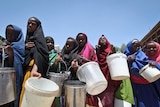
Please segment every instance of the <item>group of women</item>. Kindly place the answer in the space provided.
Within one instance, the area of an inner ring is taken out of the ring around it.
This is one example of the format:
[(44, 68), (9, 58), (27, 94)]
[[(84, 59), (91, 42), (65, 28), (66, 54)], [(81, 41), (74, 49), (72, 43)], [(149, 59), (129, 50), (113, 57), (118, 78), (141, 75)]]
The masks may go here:
[[(115, 98), (125, 101), (129, 103), (134, 107), (160, 107), (160, 83), (159, 78), (157, 81), (150, 83), (139, 74), (140, 69), (147, 64), (154, 66), (158, 69), (160, 69), (159, 62), (160, 64), (160, 45), (156, 42), (152, 41), (147, 44), (145, 53), (141, 48), (139, 40), (135, 39), (128, 43), (124, 51), (127, 57), (129, 70), (132, 78), (117, 81), (111, 79), (110, 73), (106, 59), (107, 56), (114, 53), (113, 47), (104, 35), (100, 36), (98, 43), (95, 48), (90, 44), (85, 33), (77, 33), (76, 38), (68, 37), (64, 46), (61, 51), (62, 52), (57, 52), (54, 46), (54, 39), (49, 36), (45, 37), (42, 29), (41, 22), (38, 18), (34, 17), (29, 17), (27, 24), (27, 28), (26, 39), (24, 40), (23, 34), (21, 29), (14, 25), (8, 25), (6, 28), (6, 38), (2, 41), (1, 50), (5, 49), (4, 50), (5, 54), (5, 67), (14, 67), (16, 71), (16, 100), (7, 104), (0, 106), (1, 107), (21, 107), (23, 96), (25, 90), (24, 86), (27, 79), (34, 76), (47, 78), (47, 71), (60, 73), (62, 71), (66, 71), (67, 68), (71, 72), (68, 79), (75, 80), (79, 80), (76, 74), (77, 68), (87, 62), (94, 61), (98, 63), (102, 72), (104, 76), (108, 82), (107, 88), (101, 93), (97, 95), (92, 95), (86, 94), (86, 107), (100, 107), (100, 105), (103, 107), (114, 107)], [(54, 100), (52, 107), (64, 107), (63, 97), (59, 97)], [(1, 55), (2, 57), (2, 50)]]

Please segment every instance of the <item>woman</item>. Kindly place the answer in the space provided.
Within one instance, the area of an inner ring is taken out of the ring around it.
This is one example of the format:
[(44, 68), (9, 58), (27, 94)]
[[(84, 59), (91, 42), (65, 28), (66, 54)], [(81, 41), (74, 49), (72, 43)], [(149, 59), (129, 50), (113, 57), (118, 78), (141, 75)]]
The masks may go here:
[[(76, 39), (78, 42), (79, 46), (78, 50), (78, 54), (81, 60), (80, 65), (81, 65), (87, 62), (92, 61), (96, 61), (96, 62), (98, 61), (97, 58), (95, 51), (92, 45), (88, 42), (87, 35), (83, 33), (78, 33), (76, 37)], [(95, 96), (89, 95), (87, 92), (86, 103), (88, 107), (88, 105), (91, 106), (98, 107), (98, 98)]]
[(108, 82), (108, 85), (105, 91), (104, 91), (100, 94), (98, 96), (100, 99), (103, 107), (114, 107), (114, 96), (115, 92), (119, 86), (121, 82), (122, 81), (117, 81), (111, 80), (110, 74), (109, 71), (110, 73), (108, 66), (106, 62), (106, 57), (110, 54), (112, 54), (112, 50), (111, 47), (112, 49), (111, 45), (107, 39), (103, 34), (99, 39), (98, 44), (96, 47), (96, 53), (98, 58), (98, 62), (102, 72), (103, 73), (105, 77)]
[[(145, 50), (147, 57), (148, 55), (149, 59), (153, 60), (154, 61), (158, 62), (159, 65), (160, 63), (160, 44), (157, 42), (153, 41), (149, 41), (146, 45), (146, 52)], [(157, 89), (158, 90), (160, 90), (160, 80), (159, 78), (158, 80), (154, 82), (154, 84)], [(160, 91), (159, 91), (158, 92), (160, 96)]]
[[(47, 45), (49, 52), (49, 66), (47, 70), (47, 72), (53, 72), (60, 73), (60, 63), (59, 63), (62, 59), (61, 55), (58, 54), (54, 47), (54, 39), (52, 37), (48, 36), (46, 37), (45, 37)], [(54, 100), (53, 105), (52, 103), (52, 107), (60, 107), (61, 106), (60, 101), (60, 97), (56, 97)]]
[(20, 106), (23, 97), (25, 81), (31, 76), (42, 77), (46, 77), (46, 72), (48, 67), (49, 59), (48, 50), (44, 36), (44, 35), (41, 24), (40, 20), (35, 17), (32, 17), (28, 19), (27, 30), (26, 38), (25, 43), (25, 60), (24, 65), (25, 75), (22, 87), (20, 102)]
[(48, 36), (46, 37), (45, 37), (47, 45), (49, 52), (49, 60), (50, 64), (49, 71), (51, 71), (59, 73), (60, 71), (60, 63), (58, 62), (62, 61), (62, 57), (61, 56), (57, 51), (56, 49), (55, 51), (54, 43), (54, 39), (52, 37)]
[(22, 85), (23, 75), (23, 70), (24, 56), (25, 52), (24, 39), (22, 31), (20, 28), (14, 25), (8, 25), (6, 28), (6, 36), (7, 44), (12, 46), (14, 53), (14, 66), (16, 73), (16, 99), (14, 103), (14, 106), (17, 107), (18, 107), (19, 103), (20, 93)]
[(160, 94), (159, 96), (158, 91), (154, 85), (154, 83), (150, 83), (139, 74), (140, 69), (144, 66), (149, 63), (149, 64), (154, 65), (159, 69), (159, 65), (155, 62), (149, 59), (141, 49), (140, 46), (140, 42), (136, 39), (134, 39), (128, 43), (124, 51), (128, 58), (128, 62), (131, 75), (131, 79), (133, 90), (134, 97), (135, 103), (134, 107), (160, 107)]
[(62, 67), (61, 70), (64, 71), (66, 70), (66, 67), (67, 65), (67, 70), (68, 68), (71, 72), (71, 74), (69, 78), (69, 79), (73, 80), (77, 80), (78, 79), (76, 75), (76, 70), (77, 72), (79, 62), (81, 61), (79, 61), (80, 57), (79, 59), (77, 52), (78, 54), (78, 45), (77, 41), (73, 38), (72, 37), (68, 37), (64, 47), (63, 48), (61, 54), (62, 52), (62, 58), (66, 65), (66, 66), (65, 66), (62, 61), (62, 65), (61, 63)]
[[(77, 41), (73, 38), (72, 37), (68, 37), (64, 46), (62, 49), (61, 53), (62, 55), (62, 61), (60, 62), (61, 64), (61, 70), (62, 72), (67, 70), (68, 72), (69, 70), (70, 74), (68, 78), (68, 79), (73, 80), (78, 80), (77, 75), (76, 77), (76, 72), (78, 68), (79, 63), (78, 65), (79, 60), (77, 54), (78, 45)], [(63, 90), (62, 92), (61, 103), (62, 107), (65, 107), (64, 96), (63, 98), (64, 92)]]

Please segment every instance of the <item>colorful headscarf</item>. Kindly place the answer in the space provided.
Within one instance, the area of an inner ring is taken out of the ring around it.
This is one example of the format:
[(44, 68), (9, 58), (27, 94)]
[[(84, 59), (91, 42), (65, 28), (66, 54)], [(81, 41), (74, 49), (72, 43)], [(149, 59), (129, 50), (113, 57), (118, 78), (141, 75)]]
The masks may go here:
[(150, 55), (147, 51), (146, 54), (150, 59), (158, 62), (159, 64), (160, 62), (160, 44), (154, 41), (152, 41), (156, 46), (157, 49), (154, 55)]
[[(86, 43), (82, 49), (78, 54), (86, 58), (91, 61), (96, 61), (97, 62), (98, 61), (97, 58), (96, 54), (94, 50), (94, 47), (88, 42), (87, 35), (83, 33), (80, 34), (84, 34), (83, 35), (86, 39)], [(76, 39), (78, 36), (77, 34), (77, 36)]]

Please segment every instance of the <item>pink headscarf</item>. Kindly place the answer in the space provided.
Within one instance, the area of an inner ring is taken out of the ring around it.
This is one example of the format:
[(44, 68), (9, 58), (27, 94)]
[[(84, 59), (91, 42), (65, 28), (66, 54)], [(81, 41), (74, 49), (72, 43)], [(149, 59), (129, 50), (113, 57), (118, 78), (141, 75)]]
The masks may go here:
[(150, 55), (147, 51), (146, 54), (150, 59), (158, 62), (159, 64), (160, 62), (160, 44), (154, 41), (153, 42), (156, 46), (157, 50), (154, 55)]
[[(91, 61), (96, 61), (97, 63), (98, 60), (96, 54), (94, 50), (94, 48), (88, 41), (88, 39), (85, 45), (81, 51), (82, 52), (77, 53), (80, 55), (86, 58)], [(85, 35), (86, 38), (87, 40), (87, 38), (86, 34), (82, 33), (84, 37)]]

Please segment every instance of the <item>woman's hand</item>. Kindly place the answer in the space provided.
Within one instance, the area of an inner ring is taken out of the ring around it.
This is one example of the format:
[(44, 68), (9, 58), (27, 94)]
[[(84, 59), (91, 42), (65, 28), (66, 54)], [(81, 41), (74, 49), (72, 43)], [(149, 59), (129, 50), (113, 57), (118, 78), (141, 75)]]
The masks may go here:
[(150, 66), (154, 66), (155, 68), (156, 64), (156, 63), (152, 61), (148, 63)]
[(77, 71), (78, 67), (78, 62), (75, 58), (71, 63), (71, 67), (75, 70), (73, 71)]
[(26, 48), (31, 48), (35, 46), (34, 42), (27, 42), (25, 45)]
[(42, 76), (41, 73), (38, 72), (38, 68), (36, 64), (34, 64), (32, 69), (31, 72), (31, 77), (36, 77), (40, 78)]
[(131, 55), (128, 59), (128, 63), (131, 63), (134, 59), (135, 61), (136, 56), (135, 58), (135, 55)]

